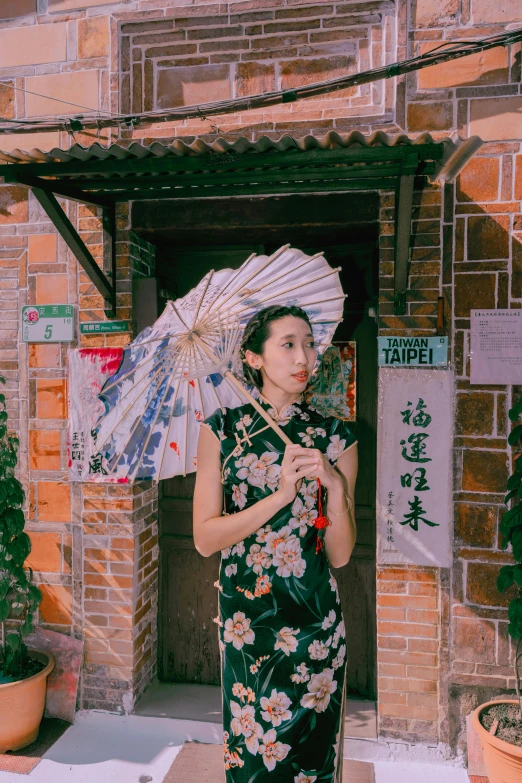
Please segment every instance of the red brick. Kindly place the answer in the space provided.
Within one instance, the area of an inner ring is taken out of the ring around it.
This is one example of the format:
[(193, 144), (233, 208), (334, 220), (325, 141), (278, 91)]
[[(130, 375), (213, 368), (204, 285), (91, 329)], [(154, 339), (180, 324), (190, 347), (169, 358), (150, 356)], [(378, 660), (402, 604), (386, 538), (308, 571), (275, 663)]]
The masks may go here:
[(486, 273), (482, 274), (454, 274), (454, 304), (456, 317), (466, 318), (470, 318), (470, 310), (479, 308), (490, 309), (495, 307), (495, 298), (496, 276), (494, 273)]
[(491, 621), (480, 619), (472, 620), (465, 618), (453, 618), (453, 653), (455, 658), (470, 662), (495, 663), (495, 624)]
[(239, 97), (273, 91), (275, 88), (275, 66), (271, 64), (265, 64), (253, 62), (239, 62), (236, 67), (236, 95)]
[[(471, 216), (468, 220), (468, 260), (484, 260), (509, 258), (509, 215), (503, 215), (494, 216), (485, 215), (483, 216)], [(477, 304), (476, 308), (483, 308), (482, 304)]]
[(487, 606), (503, 607), (507, 607), (511, 599), (516, 593), (515, 587), (511, 588), (501, 595), (496, 587), (496, 580), (501, 567), (499, 564), (492, 564), (480, 562), (469, 562), (467, 572), (466, 599), (469, 603)]
[(401, 622), (391, 622), (383, 621), (378, 623), (378, 633), (385, 635), (393, 635), (432, 638), (437, 637), (437, 627), (433, 626), (413, 623)]
[(28, 189), (22, 186), (16, 185), (0, 185), (0, 226), (9, 224), (26, 223), (28, 220)]
[(413, 132), (438, 131), (451, 129), (453, 125), (453, 104), (449, 102), (415, 103), (408, 104), (408, 129)]
[(461, 202), (475, 202), (494, 201), (498, 200), (499, 190), (500, 162), (498, 158), (489, 158), (475, 157), (468, 163), (460, 174), (457, 180), (457, 200)]
[(483, 492), (504, 493), (508, 475), (506, 454), (502, 452), (463, 449), (463, 458), (462, 489), (473, 492)]
[[(356, 65), (355, 58), (347, 56), (336, 56), (331, 58), (303, 59), (283, 61), (280, 65), (281, 75), (281, 89), (290, 89), (328, 79), (336, 78), (353, 73)], [(348, 87), (333, 93), (334, 98), (350, 97), (356, 93), (357, 87)], [(314, 100), (324, 100), (324, 96), (317, 96)]]
[(455, 503), (455, 534), (458, 541), (470, 546), (485, 547), (492, 547), (495, 539), (496, 521), (497, 516), (496, 507), (481, 504), (461, 503)]
[(494, 405), (495, 400), (493, 394), (485, 392), (474, 392), (465, 394), (461, 393), (457, 394), (457, 401), (455, 423), (455, 430), (456, 434), (472, 435), (490, 435), (493, 433)]

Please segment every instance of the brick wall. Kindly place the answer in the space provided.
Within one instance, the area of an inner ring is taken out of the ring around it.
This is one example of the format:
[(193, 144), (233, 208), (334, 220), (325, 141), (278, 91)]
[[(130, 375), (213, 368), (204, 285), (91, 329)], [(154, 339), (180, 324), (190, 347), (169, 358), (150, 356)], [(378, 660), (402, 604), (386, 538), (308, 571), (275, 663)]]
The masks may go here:
[[(478, 701), (514, 686), (509, 667), (513, 653), (507, 634), (507, 596), (499, 597), (494, 582), (500, 565), (511, 558), (499, 548), (498, 531), (508, 465), (508, 408), (522, 388), (469, 385), (469, 310), (473, 307), (522, 307), (522, 97), (520, 89), (520, 46), (492, 51), (385, 82), (263, 110), (100, 133), (50, 133), (0, 139), (0, 148), (101, 143), (227, 137), (338, 132), (357, 130), (468, 136), (478, 133), (487, 143), (454, 183), (443, 188), (416, 182), (406, 316), (393, 316), (393, 193), (381, 194), (379, 333), (434, 334), (437, 298), (443, 295), (452, 364), (456, 375), (454, 502), (454, 562), (451, 569), (381, 567), (377, 575), (379, 730), (381, 737), (463, 746), (463, 716)], [(234, 0), (229, 3), (180, 0), (37, 0), (19, 0), (4, 0), (0, 13), (0, 115), (9, 118), (68, 110), (56, 97), (101, 109), (141, 111), (297, 85), (392, 62), (449, 42), (490, 34), (520, 22), (519, 0), (377, 0), (367, 3), (331, 0)], [(67, 346), (24, 346), (17, 334), (21, 304), (61, 300), (79, 304), (84, 320), (103, 318), (103, 303), (26, 189), (4, 184), (0, 188), (0, 300), (0, 369), (6, 374), (11, 423), (21, 436), (20, 474), (29, 492), (28, 531), (34, 543), (30, 559), (44, 594), (40, 622), (87, 639), (80, 705), (127, 709), (155, 672), (157, 577), (156, 496), (151, 486), (138, 489), (69, 485), (65, 460)], [(154, 274), (152, 247), (132, 235), (127, 206), (118, 212), (117, 261), (118, 318), (132, 320), (132, 276)], [(103, 237), (97, 211), (69, 203), (67, 211), (101, 264)], [(123, 345), (130, 335), (82, 336), (81, 345)], [(48, 95), (52, 100), (32, 96), (23, 89)]]

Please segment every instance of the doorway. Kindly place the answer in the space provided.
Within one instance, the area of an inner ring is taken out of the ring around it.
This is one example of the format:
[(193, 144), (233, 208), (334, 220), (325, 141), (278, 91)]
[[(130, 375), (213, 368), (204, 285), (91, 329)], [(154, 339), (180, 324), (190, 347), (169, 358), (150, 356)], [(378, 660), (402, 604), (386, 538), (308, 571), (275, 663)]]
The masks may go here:
[[(371, 313), (378, 301), (378, 193), (358, 193), (205, 200), (174, 202), (136, 202), (133, 207), (133, 230), (156, 245), (156, 265), (159, 287), (177, 298), (184, 295), (211, 269), (240, 266), (250, 253), (270, 253), (287, 242), (309, 254), (322, 250), (331, 266), (341, 266), (340, 278), (347, 297), (343, 321), (335, 334), (335, 341), (355, 340), (357, 345), (357, 418), (355, 425), (359, 454), (359, 471), (356, 489), (357, 543), (348, 566), (334, 572), (338, 581), (348, 634), (347, 695), (372, 701), (376, 694), (376, 526), (375, 522), (377, 398), (377, 324)], [(212, 620), (218, 614), (216, 582), (218, 577), (219, 555), (204, 559), (196, 552), (192, 537), (192, 500), (195, 475), (164, 480), (160, 485), (159, 516), (160, 544), (159, 629), (158, 672), (162, 682), (220, 684), (218, 632)]]

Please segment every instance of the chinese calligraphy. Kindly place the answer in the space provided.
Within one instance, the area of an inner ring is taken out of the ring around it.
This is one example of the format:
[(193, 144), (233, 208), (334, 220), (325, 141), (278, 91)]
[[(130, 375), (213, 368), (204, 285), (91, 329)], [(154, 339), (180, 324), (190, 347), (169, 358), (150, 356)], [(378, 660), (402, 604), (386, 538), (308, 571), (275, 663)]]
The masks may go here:
[[(427, 441), (430, 436), (429, 432), (412, 432), (407, 439), (410, 449), (409, 454), (405, 439), (400, 440), (402, 457), (409, 462), (418, 463), (424, 463), (432, 461), (431, 457), (426, 456)], [(432, 416), (424, 410), (428, 407), (420, 396), (416, 408), (412, 409), (412, 402), (408, 400), (406, 409), (400, 412), (403, 423), (424, 429), (428, 428), (432, 420)], [(432, 522), (424, 516), (426, 512), (418, 495), (414, 494), (413, 501), (407, 500), (410, 510), (399, 523), (404, 526), (408, 524), (413, 531), (418, 531), (420, 521), (432, 528), (440, 525), (438, 523)], [(426, 468), (417, 467), (412, 473), (406, 473), (400, 476), (401, 486), (409, 488), (415, 482), (414, 491), (426, 491), (430, 489), (426, 476)]]

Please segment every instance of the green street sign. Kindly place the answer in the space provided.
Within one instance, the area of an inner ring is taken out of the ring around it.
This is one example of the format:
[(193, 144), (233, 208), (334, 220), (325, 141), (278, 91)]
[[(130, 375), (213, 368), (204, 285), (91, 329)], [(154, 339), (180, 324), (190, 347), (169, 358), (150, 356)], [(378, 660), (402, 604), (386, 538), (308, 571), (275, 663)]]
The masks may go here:
[(82, 334), (105, 333), (125, 332), (130, 331), (128, 321), (98, 321), (96, 322), (82, 322), (80, 325), (80, 330)]
[(22, 338), (24, 342), (46, 343), (69, 342), (74, 339), (75, 305), (37, 305), (35, 306), (23, 306), (21, 316)]

